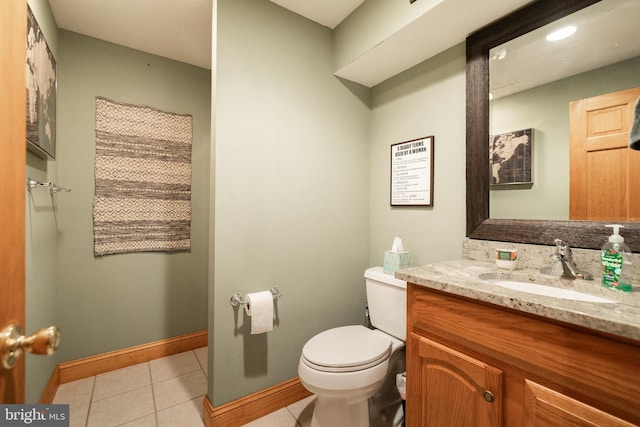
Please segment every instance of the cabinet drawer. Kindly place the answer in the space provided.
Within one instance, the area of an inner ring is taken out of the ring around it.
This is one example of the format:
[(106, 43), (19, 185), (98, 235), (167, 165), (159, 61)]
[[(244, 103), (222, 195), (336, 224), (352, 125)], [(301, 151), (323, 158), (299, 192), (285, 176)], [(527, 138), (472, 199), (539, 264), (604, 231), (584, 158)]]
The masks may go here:
[(612, 415), (592, 407), (558, 392), (528, 380), (525, 383), (524, 423), (526, 427), (543, 426), (576, 426), (585, 425), (586, 419), (591, 425), (613, 427), (633, 427), (634, 425)]

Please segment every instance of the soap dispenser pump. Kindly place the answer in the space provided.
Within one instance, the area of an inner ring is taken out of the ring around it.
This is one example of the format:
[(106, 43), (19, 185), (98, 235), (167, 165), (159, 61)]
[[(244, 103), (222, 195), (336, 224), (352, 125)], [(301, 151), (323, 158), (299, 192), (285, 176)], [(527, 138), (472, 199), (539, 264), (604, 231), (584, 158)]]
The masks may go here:
[(605, 225), (613, 229), (613, 233), (609, 238), (607, 243), (603, 247), (601, 253), (602, 277), (602, 286), (623, 291), (632, 291), (631, 270), (631, 255), (629, 247), (624, 242), (624, 238), (619, 233), (619, 229), (625, 227), (619, 224)]

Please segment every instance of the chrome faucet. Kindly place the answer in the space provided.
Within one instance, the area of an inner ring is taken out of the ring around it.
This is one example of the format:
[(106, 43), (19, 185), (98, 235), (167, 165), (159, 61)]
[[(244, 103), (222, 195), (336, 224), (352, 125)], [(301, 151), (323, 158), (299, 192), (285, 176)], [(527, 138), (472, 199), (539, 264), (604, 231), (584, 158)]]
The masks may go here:
[(556, 245), (556, 252), (552, 254), (553, 258), (560, 262), (563, 270), (562, 277), (573, 279), (577, 278), (587, 280), (593, 280), (593, 274), (580, 270), (576, 265), (572, 255), (572, 250), (568, 244), (560, 239), (555, 239), (554, 241)]

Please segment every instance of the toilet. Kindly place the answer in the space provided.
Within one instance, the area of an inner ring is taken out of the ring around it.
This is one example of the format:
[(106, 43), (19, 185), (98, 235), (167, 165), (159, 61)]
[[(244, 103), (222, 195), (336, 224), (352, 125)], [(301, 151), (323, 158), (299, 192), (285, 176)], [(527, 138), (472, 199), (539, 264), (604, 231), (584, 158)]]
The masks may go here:
[[(301, 382), (305, 388), (315, 394), (316, 398), (311, 427), (334, 427), (338, 426), (367, 427), (380, 424), (372, 419), (377, 411), (370, 407), (369, 399), (391, 381), (390, 375), (395, 383), (395, 369), (400, 358), (404, 369), (404, 349), (406, 337), (406, 282), (384, 273), (382, 267), (374, 267), (366, 270), (364, 275), (370, 320), (374, 330), (361, 325), (342, 326), (324, 331), (314, 336), (304, 345), (298, 367), (298, 374)], [(384, 414), (383, 419), (393, 418), (393, 414)], [(372, 416), (370, 424), (370, 412)]]

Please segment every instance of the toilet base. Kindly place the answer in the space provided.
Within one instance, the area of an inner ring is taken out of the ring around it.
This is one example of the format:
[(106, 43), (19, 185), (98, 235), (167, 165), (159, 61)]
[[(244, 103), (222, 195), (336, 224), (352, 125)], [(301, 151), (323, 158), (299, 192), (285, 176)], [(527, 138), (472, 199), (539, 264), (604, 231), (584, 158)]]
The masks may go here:
[(390, 360), (389, 371), (383, 384), (379, 389), (369, 400), (369, 411), (370, 427), (397, 427), (402, 425), (404, 420), (404, 410), (396, 384), (396, 375), (406, 372), (406, 358), (405, 347), (394, 352)]
[(311, 427), (334, 427), (338, 426), (361, 427), (369, 427), (369, 411), (368, 398), (358, 402), (347, 403), (346, 399), (338, 399), (318, 396), (316, 399), (311, 423)]

